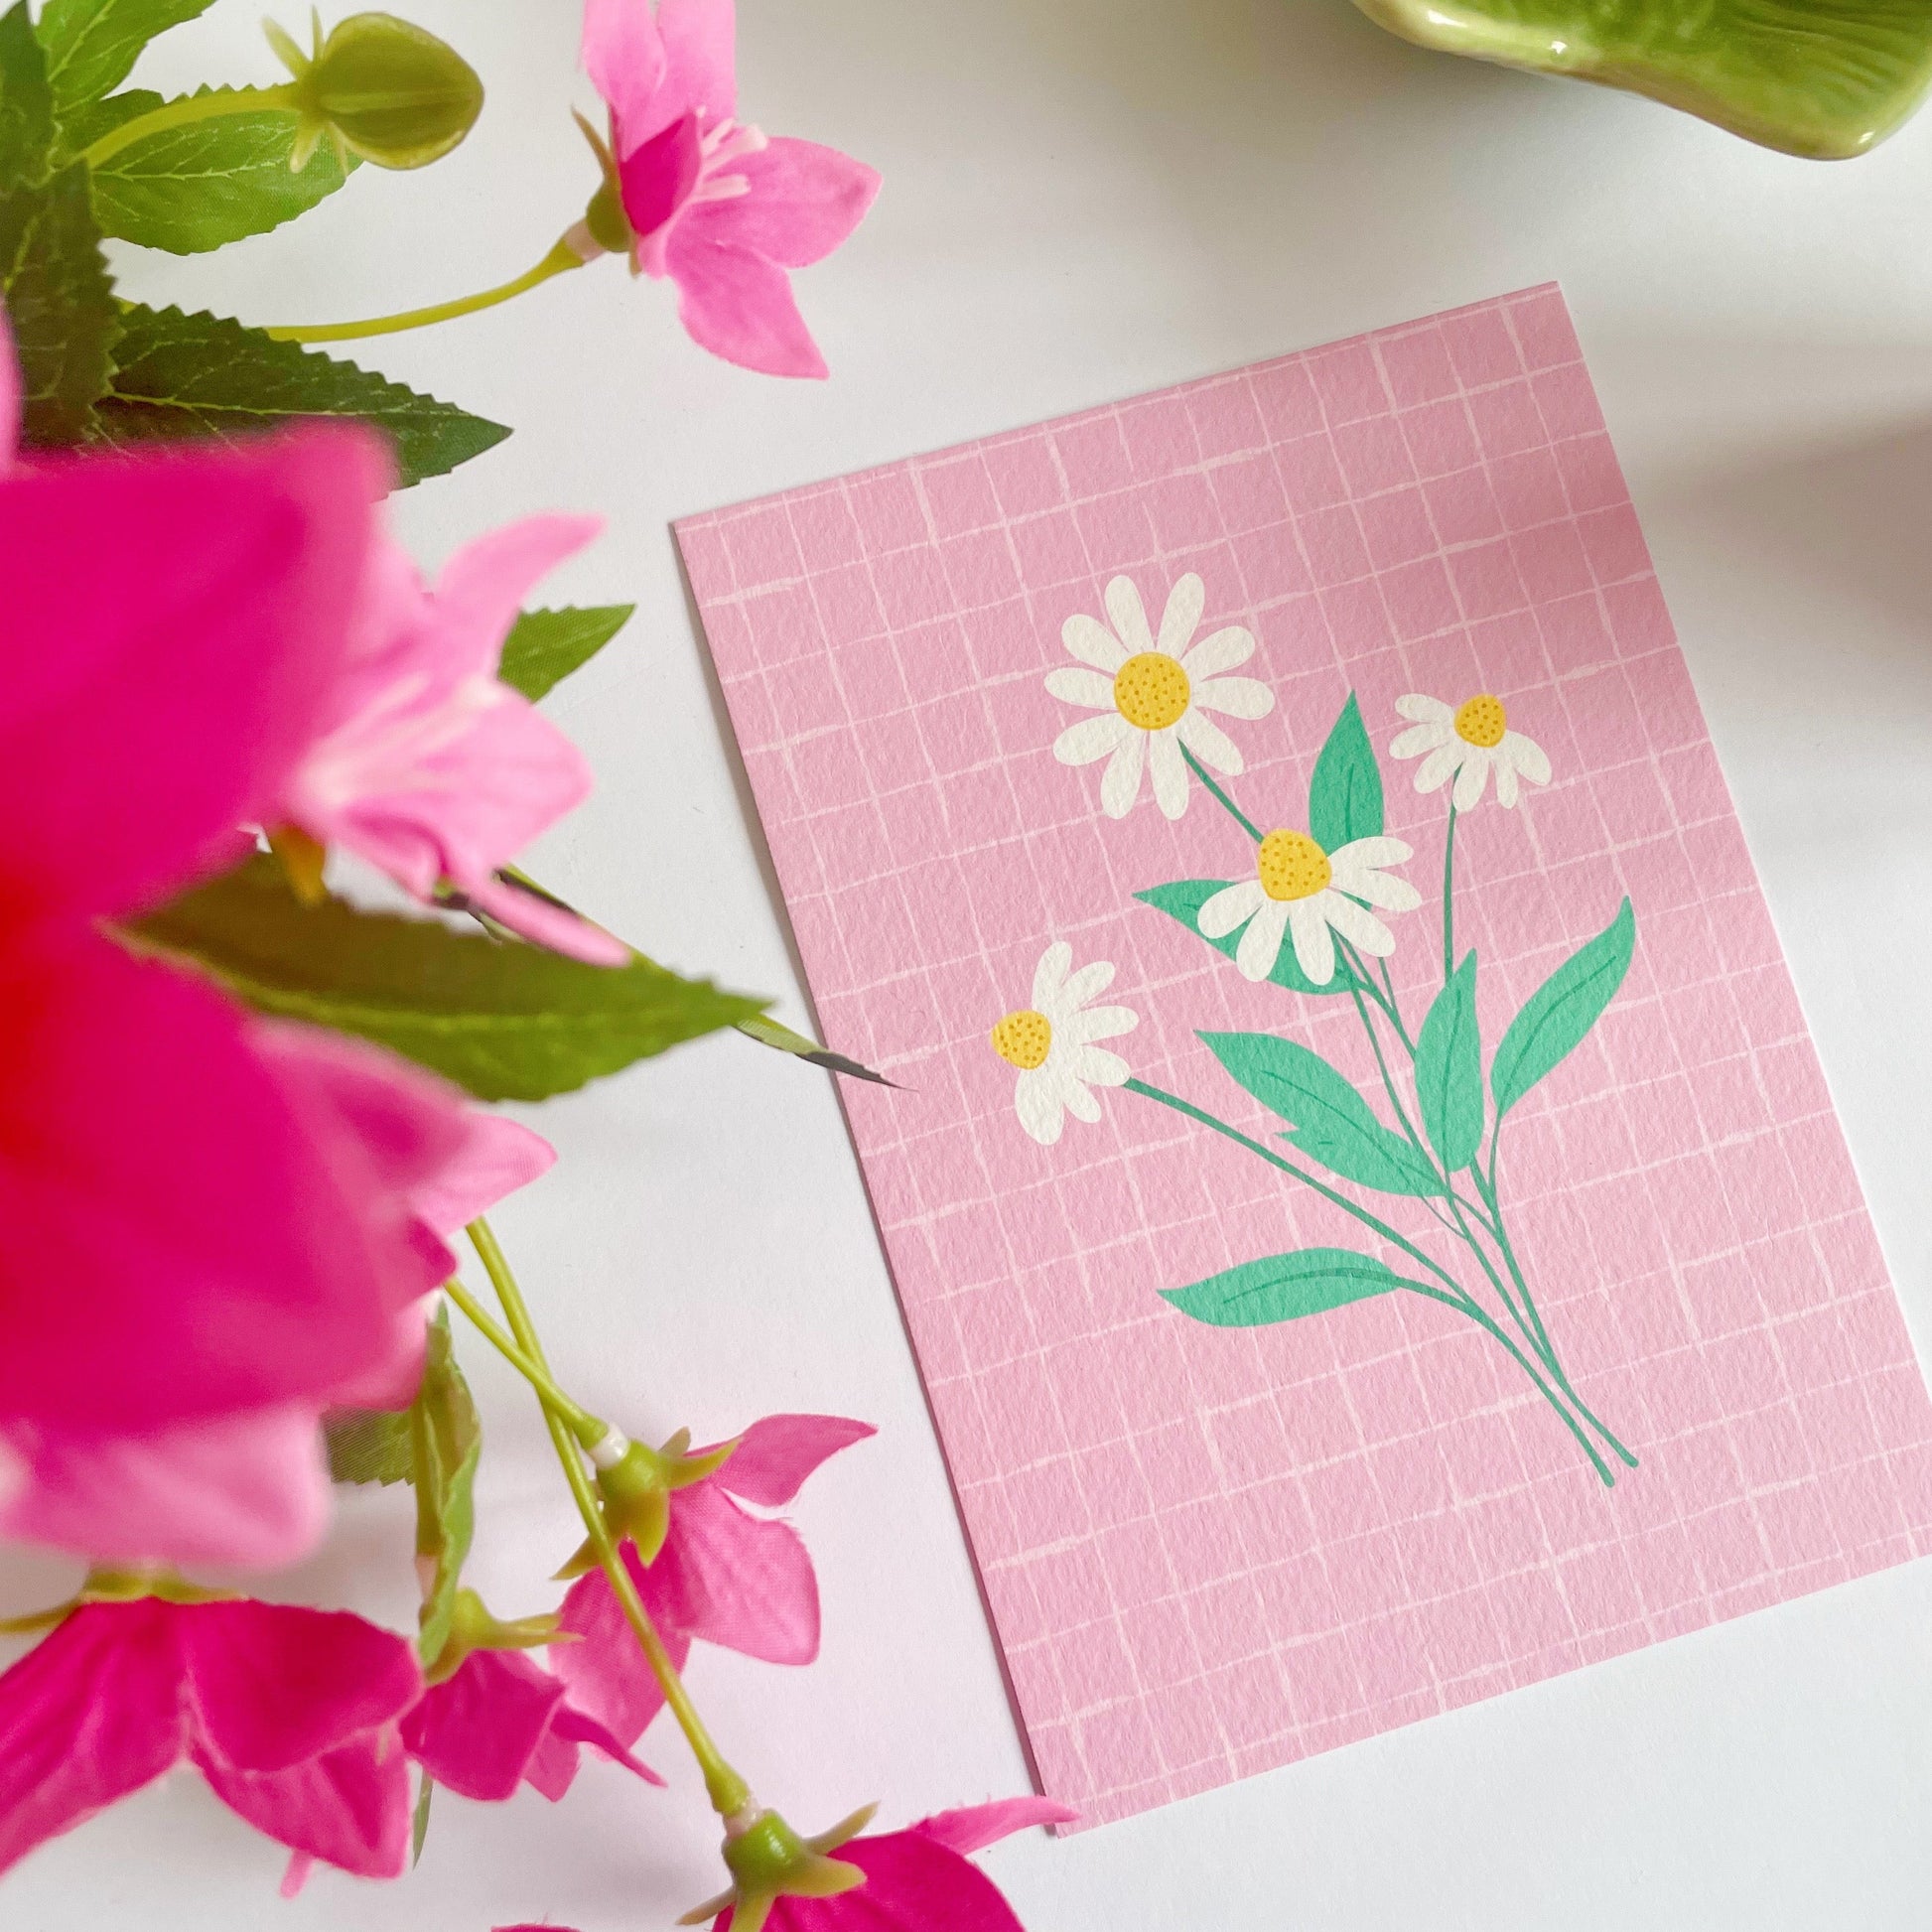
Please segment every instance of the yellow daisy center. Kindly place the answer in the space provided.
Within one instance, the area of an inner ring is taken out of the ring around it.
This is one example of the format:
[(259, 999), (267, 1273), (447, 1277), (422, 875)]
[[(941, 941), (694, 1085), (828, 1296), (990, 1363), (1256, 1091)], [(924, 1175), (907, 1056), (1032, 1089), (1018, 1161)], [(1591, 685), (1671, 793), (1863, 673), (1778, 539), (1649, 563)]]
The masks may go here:
[(1187, 711), (1190, 699), (1190, 681), (1177, 660), (1164, 652), (1150, 651), (1132, 655), (1114, 676), (1114, 701), (1120, 714), (1134, 727), (1151, 733), (1175, 725)]
[(1467, 700), (1454, 712), (1453, 727), (1456, 735), (1469, 745), (1481, 749), (1492, 749), (1500, 743), (1506, 733), (1506, 711), (1501, 699), (1489, 694), (1480, 694)]
[(1052, 1027), (1044, 1015), (1035, 1010), (1028, 1009), (1010, 1013), (1000, 1020), (991, 1031), (991, 1042), (996, 1052), (1011, 1065), (1020, 1070), (1034, 1070), (1042, 1065), (1048, 1055), (1052, 1037)]
[(1279, 829), (1270, 832), (1260, 844), (1257, 861), (1258, 878), (1267, 897), (1280, 902), (1307, 898), (1330, 886), (1332, 875), (1330, 862), (1322, 847), (1309, 835), (1295, 830)]

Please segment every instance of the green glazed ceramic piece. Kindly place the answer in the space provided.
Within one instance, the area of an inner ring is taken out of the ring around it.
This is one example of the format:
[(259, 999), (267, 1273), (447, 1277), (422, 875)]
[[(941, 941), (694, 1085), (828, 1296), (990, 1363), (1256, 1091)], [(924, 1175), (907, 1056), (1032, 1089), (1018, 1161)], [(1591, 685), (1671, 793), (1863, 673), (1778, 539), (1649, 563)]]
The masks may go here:
[(1534, 71), (1569, 75), (1645, 94), (1765, 146), (1812, 159), (1846, 158), (1865, 152), (1907, 119), (1932, 81), (1932, 0), (1354, 0), (1376, 22), (1419, 45)]

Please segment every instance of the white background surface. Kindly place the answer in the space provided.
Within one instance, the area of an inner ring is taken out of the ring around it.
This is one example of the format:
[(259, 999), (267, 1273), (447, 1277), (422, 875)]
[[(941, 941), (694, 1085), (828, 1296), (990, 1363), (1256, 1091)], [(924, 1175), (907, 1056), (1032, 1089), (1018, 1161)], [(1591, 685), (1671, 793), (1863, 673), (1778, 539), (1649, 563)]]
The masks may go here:
[[(1865, 160), (1823, 167), (1766, 154), (1644, 102), (1425, 55), (1386, 37), (1338, 0), (743, 0), (741, 74), (748, 118), (842, 147), (881, 168), (887, 191), (853, 244), (797, 284), (835, 379), (787, 386), (710, 361), (676, 328), (669, 292), (605, 262), (484, 317), (368, 346), (369, 363), (517, 428), (507, 446), (399, 501), (396, 522), (427, 562), (486, 526), (544, 507), (603, 510), (609, 536), (553, 584), (553, 601), (638, 601), (629, 630), (551, 702), (598, 767), (600, 793), (533, 861), (537, 874), (665, 960), (779, 996), (782, 1015), (809, 1024), (673, 559), (669, 518), (1559, 277), (1567, 292), (1920, 1345), (1932, 1347), (1931, 1091), (1932, 563), (1932, 115)], [(1920, 1565), (1630, 1657), (1065, 1842), (1030, 1834), (987, 1859), (1033, 1932), (1428, 1928), (1922, 1928), (1932, 1920), (1932, 1570)], [(726, 1035), (532, 1114), (564, 1160), (498, 1219), (571, 1386), (641, 1433), (719, 1436), (773, 1408), (866, 1416), (882, 1433), (816, 1477), (795, 1515), (817, 1559), (827, 1618), (821, 1663), (790, 1673), (705, 1650), (691, 1680), (716, 1728), (762, 1792), (808, 1830), (877, 1795), (890, 1821), (1028, 1788), (1026, 1765), (852, 1155), (826, 1078)], [(593, 1767), (564, 1806), (467, 1807), (444, 1796), (419, 1872), (385, 1889), (323, 1873), (295, 1906), (275, 1902), (280, 1859), (184, 1777), (38, 1854), (0, 1885), (8, 1932), (250, 1932), (263, 1925), (469, 1932), (544, 1916), (592, 1932), (659, 1926), (715, 1886), (710, 1821), (673, 1733), (648, 1735), (668, 1796)], [(575, 0), (407, 0), (401, 11), (453, 39), (487, 80), (489, 109), (466, 148), (423, 176), (358, 175), (342, 195), (279, 234), (198, 261), (121, 251), (125, 292), (269, 322), (334, 319), (439, 300), (520, 271), (579, 213), (593, 176), (566, 109), (592, 101), (574, 71)], [(542, 1578), (574, 1540), (548, 1449), (520, 1392), (471, 1347), (489, 1432), (477, 1578), (503, 1614), (552, 1601)], [(324, 1558), (274, 1589), (410, 1621), (406, 1501), (356, 1496)], [(152, 52), (136, 79), (159, 86), (274, 77), (249, 0), (225, 0)], [(50, 1600), (69, 1573), (19, 1558), (0, 1564), (7, 1606)]]

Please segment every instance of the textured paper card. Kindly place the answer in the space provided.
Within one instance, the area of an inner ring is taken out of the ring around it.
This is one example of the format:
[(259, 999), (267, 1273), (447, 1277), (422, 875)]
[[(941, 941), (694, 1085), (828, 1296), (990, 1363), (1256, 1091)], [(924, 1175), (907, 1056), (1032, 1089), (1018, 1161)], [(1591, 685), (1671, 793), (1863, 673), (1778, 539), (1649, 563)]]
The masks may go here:
[(828, 1039), (902, 1085), (843, 1088), (851, 1124), (1043, 1787), (1098, 1823), (1903, 1561), (1932, 1549), (1932, 1408), (1563, 302), (1545, 288), (682, 523), (677, 531)]

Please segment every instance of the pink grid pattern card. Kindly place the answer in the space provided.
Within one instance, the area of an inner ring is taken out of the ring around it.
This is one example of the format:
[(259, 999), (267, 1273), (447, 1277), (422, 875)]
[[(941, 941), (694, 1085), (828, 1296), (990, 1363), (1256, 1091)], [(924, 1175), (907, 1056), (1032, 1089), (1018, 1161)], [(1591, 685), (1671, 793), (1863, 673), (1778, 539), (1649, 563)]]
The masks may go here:
[(828, 1040), (898, 1084), (844, 1087), (850, 1122), (1042, 1786), (1096, 1824), (1932, 1551), (1932, 1407), (1562, 298), (1550, 286), (681, 523), (679, 540)]

